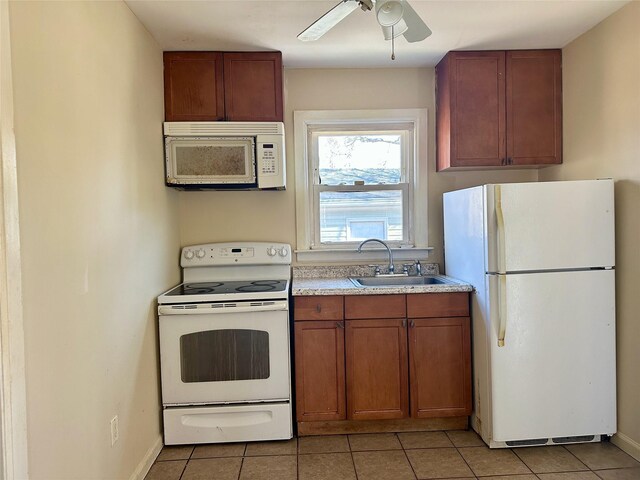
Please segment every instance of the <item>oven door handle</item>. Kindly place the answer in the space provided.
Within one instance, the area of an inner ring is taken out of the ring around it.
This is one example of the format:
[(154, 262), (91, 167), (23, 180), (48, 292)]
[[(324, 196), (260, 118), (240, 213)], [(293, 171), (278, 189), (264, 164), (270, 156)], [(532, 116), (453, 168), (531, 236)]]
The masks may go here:
[(158, 306), (158, 315), (188, 315), (221, 314), (246, 313), (252, 312), (275, 311), (284, 311), (288, 310), (288, 301), (265, 301), (263, 302), (249, 302), (249, 305), (230, 302), (229, 303), (207, 304), (169, 305), (162, 305)]

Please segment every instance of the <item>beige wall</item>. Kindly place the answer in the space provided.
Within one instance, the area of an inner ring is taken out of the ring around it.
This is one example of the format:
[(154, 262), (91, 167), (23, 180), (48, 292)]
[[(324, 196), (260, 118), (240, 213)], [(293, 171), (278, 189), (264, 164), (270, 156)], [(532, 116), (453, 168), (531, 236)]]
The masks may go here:
[[(161, 136), (163, 113), (162, 57), (161, 50), (123, 2), (12, 2), (10, 11), (22, 247), (29, 462), (31, 479), (129, 479), (149, 450), (161, 440), (155, 296), (178, 281), (177, 199), (176, 193), (164, 187)], [(113, 448), (110, 443), (110, 418), (119, 415), (120, 440)]]
[(616, 223), (616, 268), (618, 352), (618, 428), (621, 435), (617, 442), (640, 459), (640, 352), (640, 135), (640, 15), (640, 2), (632, 2), (563, 49), (564, 139), (564, 162), (562, 166), (541, 170), (540, 180), (561, 180), (611, 177), (615, 179)]
[(428, 124), (429, 158), (420, 158), (420, 162), (428, 162), (429, 176), (429, 245), (436, 248), (428, 261), (442, 263), (443, 247), (441, 196), (443, 192), (489, 182), (537, 181), (537, 171), (527, 170), (507, 172), (492, 171), (480, 172), (435, 173), (435, 119), (434, 68), (414, 68), (410, 69), (290, 69), (285, 71), (285, 116), (287, 155), (287, 190), (283, 192), (179, 192), (181, 241), (183, 245), (204, 242), (239, 240), (257, 240), (286, 242), (296, 246), (295, 203), (295, 168), (303, 159), (294, 157), (293, 111), (302, 110), (417, 108), (427, 108), (429, 113)]

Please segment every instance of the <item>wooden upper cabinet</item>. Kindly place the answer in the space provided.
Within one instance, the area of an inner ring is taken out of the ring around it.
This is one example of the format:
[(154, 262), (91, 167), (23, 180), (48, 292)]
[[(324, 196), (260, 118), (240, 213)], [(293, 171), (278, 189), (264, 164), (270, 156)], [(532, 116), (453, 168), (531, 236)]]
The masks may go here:
[(449, 52), (436, 67), (437, 85), (436, 99), (437, 103), (437, 171), (453, 168), (500, 168), (504, 166), (536, 166), (561, 163), (562, 130), (561, 55), (560, 50), (533, 50), (529, 51), (511, 51)]
[(409, 320), (409, 350), (411, 405), (411, 417), (418, 418), (457, 416), (470, 415), (472, 407), (471, 394), (471, 374), (470, 321), (469, 317), (413, 319)]
[(451, 52), (437, 65), (438, 119), (437, 125), (438, 151), (438, 171), (451, 166), (470, 167), (479, 165), (500, 166), (505, 156), (505, 87), (504, 80), (505, 52)]
[(250, 53), (224, 53), (225, 104), (227, 121), (283, 121), (282, 78), (282, 57), (281, 52), (254, 52)]
[(313, 421), (342, 420), (346, 418), (344, 329), (344, 322), (314, 321), (295, 322), (295, 347), (296, 413), (298, 421)]
[(542, 50), (540, 51), (508, 51), (506, 57), (506, 73), (507, 150), (510, 165), (545, 165), (562, 163), (562, 97), (561, 50)]
[(165, 121), (283, 121), (282, 70), (282, 52), (252, 52), (242, 53), (210, 52), (164, 52), (165, 105)]
[(167, 121), (210, 121), (223, 120), (225, 112), (224, 107), (223, 62), (222, 52), (164, 52), (165, 117)]
[(347, 386), (347, 419), (354, 420), (400, 419), (408, 416), (408, 365), (406, 319), (378, 319), (366, 320), (346, 320), (346, 338), (345, 342)]

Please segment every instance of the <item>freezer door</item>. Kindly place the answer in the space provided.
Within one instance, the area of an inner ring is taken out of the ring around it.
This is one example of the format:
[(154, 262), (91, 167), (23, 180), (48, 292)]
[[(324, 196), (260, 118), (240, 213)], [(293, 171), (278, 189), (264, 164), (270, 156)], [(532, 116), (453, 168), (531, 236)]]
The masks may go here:
[(487, 272), (513, 272), (608, 267), (615, 265), (614, 250), (614, 213), (613, 180), (575, 181), (485, 185), (486, 204)]
[[(490, 275), (491, 323), (490, 334), (492, 426), (493, 441), (506, 441), (615, 433), (616, 427), (615, 309), (614, 270), (498, 275)], [(504, 346), (499, 346), (499, 334), (501, 322), (504, 329)]]

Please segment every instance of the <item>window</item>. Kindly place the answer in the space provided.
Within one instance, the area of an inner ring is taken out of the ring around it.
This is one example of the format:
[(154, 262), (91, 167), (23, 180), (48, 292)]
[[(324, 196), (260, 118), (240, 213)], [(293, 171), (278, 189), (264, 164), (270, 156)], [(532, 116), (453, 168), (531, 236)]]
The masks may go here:
[[(298, 255), (302, 251), (353, 251), (362, 240), (369, 238), (380, 238), (395, 248), (414, 248), (426, 245), (426, 151), (424, 137), (426, 133), (426, 110), (390, 110), (386, 111), (313, 111), (295, 112), (296, 161), (296, 198), (298, 241)], [(422, 218), (421, 226), (416, 225), (415, 218)]]

